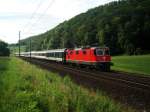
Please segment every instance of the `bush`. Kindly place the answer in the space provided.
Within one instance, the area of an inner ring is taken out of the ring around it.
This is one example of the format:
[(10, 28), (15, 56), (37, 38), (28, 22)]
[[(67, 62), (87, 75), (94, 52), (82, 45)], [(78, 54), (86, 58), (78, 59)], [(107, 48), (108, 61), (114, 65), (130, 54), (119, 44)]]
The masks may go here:
[(2, 41), (0, 41), (0, 56), (9, 56), (10, 54), (10, 50), (6, 47), (8, 47), (8, 44)]

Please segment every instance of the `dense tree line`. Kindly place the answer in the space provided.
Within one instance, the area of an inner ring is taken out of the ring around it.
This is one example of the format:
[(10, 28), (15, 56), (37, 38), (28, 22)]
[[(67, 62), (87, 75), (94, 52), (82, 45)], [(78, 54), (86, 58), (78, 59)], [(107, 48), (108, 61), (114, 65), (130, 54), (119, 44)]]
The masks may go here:
[(9, 56), (10, 52), (8, 48), (8, 44), (0, 40), (0, 56)]
[(120, 1), (115, 1), (89, 10), (85, 13), (80, 14), (73, 18), (58, 25), (58, 26), (51, 30), (39, 35), (31, 37), (22, 41), (22, 45), (27, 45), (27, 51), (29, 48), (29, 40), (31, 38), (32, 40), (32, 50), (54, 49), (59, 48), (69, 48), (85, 46), (89, 45), (91, 46), (96, 44), (99, 46), (106, 46), (110, 47), (111, 53), (112, 54), (117, 54), (126, 53), (131, 55), (132, 54), (137, 54), (150, 52), (149, 37), (150, 39), (150, 0), (118, 0)]

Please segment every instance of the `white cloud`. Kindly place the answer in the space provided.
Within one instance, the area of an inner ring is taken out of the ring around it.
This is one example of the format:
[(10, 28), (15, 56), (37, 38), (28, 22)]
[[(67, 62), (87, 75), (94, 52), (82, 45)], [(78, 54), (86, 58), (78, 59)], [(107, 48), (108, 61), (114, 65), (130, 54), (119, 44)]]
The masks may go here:
[[(111, 0), (0, 0), (0, 39), (10, 43), (14, 43), (18, 41), (18, 31), (20, 30), (22, 31), (21, 36), (23, 38), (44, 32), (52, 28), (65, 20), (67, 20), (71, 18), (76, 15), (86, 11), (89, 9), (108, 2), (113, 1)], [(32, 18), (31, 20), (31, 16), (36, 9), (36, 12)]]

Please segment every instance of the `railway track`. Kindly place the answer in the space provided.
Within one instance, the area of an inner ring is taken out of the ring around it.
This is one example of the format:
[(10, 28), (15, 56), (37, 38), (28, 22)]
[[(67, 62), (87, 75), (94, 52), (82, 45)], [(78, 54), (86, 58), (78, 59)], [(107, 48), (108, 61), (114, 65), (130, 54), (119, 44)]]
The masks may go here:
[[(63, 69), (69, 70), (73, 72), (73, 71), (79, 73), (84, 77), (90, 78), (96, 80), (106, 79), (108, 80), (117, 81), (117, 82), (126, 84), (129, 88), (132, 88), (148, 92), (150, 92), (150, 77), (142, 76), (143, 77), (137, 76), (136, 75), (136, 79), (135, 76), (131, 76), (129, 74), (127, 78), (125, 75), (127, 74), (122, 74), (118, 76), (119, 75), (113, 72), (100, 72), (95, 70), (91, 71), (93, 70), (89, 71), (88, 69), (88, 71), (84, 69), (81, 70), (81, 69), (74, 68), (67, 65), (68, 66), (64, 65), (66, 66), (63, 66)], [(45, 61), (41, 60), (43, 61), (41, 61), (37, 60), (44, 65), (49, 66), (49, 62)]]
[(24, 59), (26, 60), (37, 65), (39, 65), (44, 68), (56, 71), (60, 73), (62, 75), (66, 74), (70, 74), (70, 75), (73, 79), (76, 82), (83, 85), (84, 86), (92, 88), (99, 89), (99, 88), (105, 91), (109, 94), (108, 95), (120, 102), (120, 100), (124, 104), (130, 105), (141, 111), (146, 110), (146, 112), (149, 112), (150, 110), (150, 77), (142, 76), (130, 75), (126, 73), (110, 72), (102, 72), (95, 70), (90, 70), (85, 68), (83, 69), (76, 67), (68, 65), (64, 65), (53, 62), (50, 63), (49, 61), (45, 60), (39, 60), (35, 59), (29, 60), (31, 59)]
[(129, 80), (125, 79), (123, 79), (120, 77), (118, 78), (117, 76), (113, 77), (104, 72), (100, 74), (104, 74), (102, 75), (96, 74), (95, 72), (93, 73), (85, 71), (81, 70), (83, 71), (75, 69), (67, 67), (63, 67), (70, 70), (75, 71), (79, 73), (79, 72), (83, 74), (87, 74), (83, 76), (85, 77), (92, 78), (92, 79), (97, 80), (105, 79), (120, 82), (118, 83), (123, 83), (127, 85), (128, 87), (141, 90), (145, 91), (150, 92), (150, 84), (146, 84), (144, 81), (143, 83)]

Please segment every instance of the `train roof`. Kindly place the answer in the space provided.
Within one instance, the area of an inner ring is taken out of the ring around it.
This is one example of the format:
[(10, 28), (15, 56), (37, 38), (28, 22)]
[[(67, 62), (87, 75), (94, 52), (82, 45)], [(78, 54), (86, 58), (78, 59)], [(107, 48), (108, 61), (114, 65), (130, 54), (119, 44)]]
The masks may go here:
[(55, 49), (53, 50), (49, 50), (45, 51), (48, 53), (49, 52), (63, 52), (67, 49)]
[[(105, 48), (110, 49), (107, 47), (84, 47), (80, 48), (71, 48), (65, 49), (67, 48), (61, 49), (55, 49), (51, 50), (37, 51), (31, 51), (32, 55), (34, 52), (35, 54), (38, 53), (45, 53), (58, 52), (65, 52), (65, 50), (77, 50), (90, 49), (102, 48), (103, 50)], [(29, 54), (31, 52), (22, 52), (19, 54)], [(20, 53), (15, 53), (18, 54)]]
[[(65, 51), (65, 49), (45, 50), (44, 51), (31, 51), (32, 54), (34, 53), (36, 54), (36, 53), (64, 52)], [(30, 52), (22, 52), (20, 54), (29, 54)], [(16, 53), (17, 54), (17, 53)], [(19, 54), (19, 53), (18, 54)]]
[(80, 48), (72, 48), (67, 50), (77, 50), (90, 49), (97, 49), (95, 48), (106, 49), (104, 48), (108, 49), (108, 47), (84, 47)]

